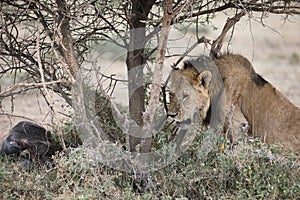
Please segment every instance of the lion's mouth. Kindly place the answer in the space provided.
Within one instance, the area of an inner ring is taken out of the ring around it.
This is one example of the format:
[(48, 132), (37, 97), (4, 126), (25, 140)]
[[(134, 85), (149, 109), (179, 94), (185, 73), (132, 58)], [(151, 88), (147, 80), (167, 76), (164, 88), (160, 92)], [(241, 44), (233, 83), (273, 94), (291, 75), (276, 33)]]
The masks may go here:
[(168, 113), (167, 116), (175, 119), (176, 117), (177, 115), (178, 117), (178, 113)]
[(188, 118), (188, 119), (180, 121), (178, 121), (177, 120), (176, 125), (182, 127), (180, 126), (191, 125), (192, 121), (191, 118)]

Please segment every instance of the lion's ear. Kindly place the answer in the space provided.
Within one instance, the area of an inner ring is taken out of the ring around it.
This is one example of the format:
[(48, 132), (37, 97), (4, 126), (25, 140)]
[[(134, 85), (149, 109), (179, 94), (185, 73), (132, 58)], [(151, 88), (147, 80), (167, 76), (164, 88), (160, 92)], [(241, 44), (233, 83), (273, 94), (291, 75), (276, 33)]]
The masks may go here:
[(202, 72), (197, 76), (199, 77), (197, 77), (199, 85), (201, 85), (205, 88), (207, 89), (209, 85), (212, 78), (212, 75), (210, 71), (206, 70)]

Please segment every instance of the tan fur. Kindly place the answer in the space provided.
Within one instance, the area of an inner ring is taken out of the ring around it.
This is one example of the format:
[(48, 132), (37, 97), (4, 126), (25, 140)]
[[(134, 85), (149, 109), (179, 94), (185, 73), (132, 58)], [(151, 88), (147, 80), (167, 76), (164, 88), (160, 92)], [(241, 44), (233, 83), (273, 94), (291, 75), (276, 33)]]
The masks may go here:
[[(174, 115), (177, 121), (183, 121), (194, 118), (194, 112), (199, 112), (200, 121), (202, 122), (206, 117), (210, 104), (209, 90), (208, 87), (211, 78), (211, 74), (208, 70), (201, 73), (197, 73), (191, 70), (180, 70), (173, 70), (170, 75), (170, 99), (169, 114)], [(196, 104), (194, 103), (196, 98)]]
[[(225, 133), (233, 121), (234, 125), (230, 128), (236, 129), (245, 118), (248, 122), (250, 126), (249, 134), (255, 136), (260, 136), (264, 142), (270, 144), (279, 141), (287, 148), (291, 148), (296, 152), (300, 153), (300, 109), (294, 105), (268, 82), (255, 72), (250, 62), (244, 56), (229, 54), (225, 54), (212, 61), (208, 56), (200, 56), (200, 58), (190, 63), (195, 69), (189, 68), (171, 72), (170, 76), (171, 84), (170, 88), (176, 95), (177, 99), (171, 98), (170, 111), (178, 114), (179, 120), (184, 120), (191, 115), (190, 111), (195, 107), (199, 108), (202, 106), (201, 121), (206, 117), (205, 111), (208, 112), (208, 103), (211, 103), (212, 117), (221, 118), (215, 121), (214, 127), (221, 123), (225, 126)], [(196, 76), (208, 70), (212, 73), (212, 79), (208, 89), (198, 90), (197, 85), (199, 82)], [(189, 100), (185, 102), (181, 100), (188, 93), (193, 94)], [(223, 89), (225, 89), (226, 97), (226, 103), (223, 97)], [(185, 77), (186, 81), (182, 81), (180, 77)], [(198, 93), (196, 98), (194, 92)], [(236, 133), (237, 129), (232, 132)], [(195, 105), (195, 99), (197, 100)]]
[[(198, 127), (203, 126), (212, 128), (217, 129), (224, 124), (225, 116), (225, 95), (222, 78), (219, 73), (219, 71), (213, 60), (209, 57), (205, 56), (201, 56), (195, 60), (191, 60), (184, 62), (183, 68), (179, 70), (173, 70), (170, 74), (170, 81), (171, 83), (170, 88), (171, 94), (169, 111), (173, 114), (177, 114), (176, 118), (179, 121), (185, 120), (190, 117), (191, 113), (193, 110), (192, 106), (196, 106), (199, 108), (203, 107), (205, 108), (200, 115), (199, 122), (200, 123)], [(206, 86), (201, 91), (198, 87), (200, 83), (198, 78), (201, 73), (205, 72), (204, 74), (209, 71), (211, 75), (209, 79), (211, 81), (206, 82)], [(198, 100), (196, 105), (195, 102), (196, 97), (192, 98), (188, 102), (184, 102), (185, 106), (180, 106), (182, 101), (182, 97), (181, 93), (192, 94), (198, 90), (202, 92), (198, 94)], [(172, 98), (175, 94), (178, 95), (178, 98)], [(199, 99), (203, 98), (203, 101), (199, 100)], [(207, 113), (204, 113), (205, 109)]]
[(224, 81), (224, 85), (226, 93), (226, 114), (229, 110), (232, 104), (235, 108), (235, 112), (242, 112), (251, 127), (250, 134), (254, 136), (260, 136), (264, 142), (271, 144), (277, 141), (281, 142), (286, 148), (293, 148), (295, 152), (300, 152), (300, 108), (295, 106), (274, 87), (255, 72), (250, 62), (244, 56), (229, 54), (225, 54), (216, 59), (215, 62), (219, 70)]

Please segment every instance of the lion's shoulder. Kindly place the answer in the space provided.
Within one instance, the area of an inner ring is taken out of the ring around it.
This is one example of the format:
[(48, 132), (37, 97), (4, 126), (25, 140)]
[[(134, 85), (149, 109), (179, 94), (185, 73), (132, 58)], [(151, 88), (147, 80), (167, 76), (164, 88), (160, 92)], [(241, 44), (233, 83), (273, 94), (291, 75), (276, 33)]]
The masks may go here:
[(238, 77), (243, 77), (239, 80), (241, 80), (241, 84), (246, 83), (246, 78), (249, 77), (253, 83), (255, 83), (256, 86), (260, 87), (264, 86), (270, 83), (264, 79), (261, 75), (257, 74), (252, 65), (250, 61), (245, 57), (241, 55), (237, 54), (227, 53), (223, 53), (225, 54), (222, 54), (216, 58), (215, 57), (215, 61), (219, 69), (226, 72), (224, 74), (229, 73), (227, 74), (234, 73), (231, 77), (229, 74), (227, 78), (236, 78), (237, 74), (236, 73), (240, 74)]

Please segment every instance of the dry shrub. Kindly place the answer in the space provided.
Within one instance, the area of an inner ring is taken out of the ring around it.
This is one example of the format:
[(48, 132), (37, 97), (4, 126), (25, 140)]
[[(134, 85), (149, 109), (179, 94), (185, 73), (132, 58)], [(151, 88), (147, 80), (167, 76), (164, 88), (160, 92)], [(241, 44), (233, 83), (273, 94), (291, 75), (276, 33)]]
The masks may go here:
[(155, 186), (142, 193), (139, 191), (135, 181), (136, 174), (117, 171), (89, 158), (85, 147), (69, 148), (69, 154), (57, 154), (54, 158), (55, 166), (50, 167), (44, 166), (28, 171), (18, 168), (16, 164), (16, 158), (6, 156), (1, 157), (0, 168), (0, 186), (1, 199), (125, 199), (172, 199), (176, 198), (197, 199), (295, 199), (300, 196), (300, 187), (299, 164), (295, 155), (284, 150), (280, 143), (268, 146), (256, 139), (252, 141), (241, 141), (233, 150), (229, 144), (224, 150), (220, 148), (226, 140), (221, 136), (205, 159), (200, 159), (202, 148), (200, 144), (204, 136), (212, 134), (208, 131), (199, 134), (186, 152), (173, 164), (148, 175)]

